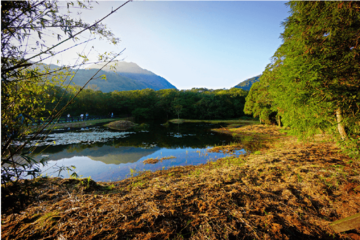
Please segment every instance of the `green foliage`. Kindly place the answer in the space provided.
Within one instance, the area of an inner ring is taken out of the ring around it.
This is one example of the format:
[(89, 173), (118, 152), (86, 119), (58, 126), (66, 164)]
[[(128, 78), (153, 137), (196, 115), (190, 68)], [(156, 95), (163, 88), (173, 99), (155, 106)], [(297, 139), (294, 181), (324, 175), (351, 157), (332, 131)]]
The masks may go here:
[(291, 132), (302, 138), (310, 136), (321, 130), (339, 136), (346, 149), (356, 155), (360, 146), (360, 46), (358, 42), (360, 25), (359, 2), (332, 2), (328, 1), (302, 2), (292, 1), (288, 3), (291, 9), (291, 16), (284, 22), (285, 30), (282, 35), (283, 43), (278, 49), (260, 79), (260, 84), (254, 84), (246, 100), (245, 113), (251, 113), (255, 116), (265, 117), (271, 111), (263, 109), (269, 108), (278, 113), (284, 126), (290, 127)]
[[(243, 108), (247, 92), (241, 89), (219, 90), (195, 90), (197, 89), (179, 91), (175, 89), (166, 89), (157, 91), (150, 89), (127, 91), (117, 91), (106, 93), (91, 89), (84, 89), (77, 97), (70, 106), (67, 107), (66, 114), (69, 113), (73, 116), (78, 116), (82, 113), (87, 112), (91, 115), (106, 115), (113, 111), (115, 115), (132, 115), (137, 122), (154, 121), (165, 121), (171, 118), (180, 117), (190, 119), (228, 119), (242, 117), (244, 116)], [(46, 108), (50, 109), (54, 108), (55, 104), (62, 106), (66, 104), (68, 100), (72, 98), (75, 92), (69, 92), (58, 86), (48, 89), (48, 94), (55, 98), (55, 102), (48, 104)]]
[(266, 77), (268, 73), (267, 69), (260, 78), (260, 82), (255, 82), (251, 88), (249, 93), (246, 99), (244, 110), (245, 113), (250, 115), (251, 113), (255, 117), (259, 117), (261, 122), (263, 122), (266, 124), (275, 124), (275, 117), (277, 114), (277, 110), (273, 106), (273, 97), (269, 93), (268, 89), (269, 87), (269, 83)]
[[(113, 33), (107, 30), (105, 26), (98, 21), (95, 26), (84, 22), (80, 19), (71, 19), (69, 15), (59, 12), (58, 1), (46, 0), (44, 1), (5, 1), (1, 3), (1, 96), (1, 103), (2, 107), (1, 116), (1, 131), (2, 183), (12, 182), (17, 183), (22, 177), (30, 175), (34, 177), (40, 174), (39, 169), (39, 163), (29, 157), (29, 153), (34, 149), (24, 150), (29, 141), (36, 138), (46, 126), (40, 127), (36, 133), (29, 137), (30, 130), (35, 120), (43, 120), (45, 116), (51, 121), (58, 118), (71, 99), (63, 96), (68, 94), (73, 97), (77, 95), (69, 93), (76, 89), (64, 85), (65, 79), (71, 75), (66, 67), (55, 68), (42, 64), (42, 61), (56, 54), (55, 48), (68, 40), (78, 41), (78, 35), (87, 30), (104, 38), (114, 44), (118, 43), (119, 39), (115, 38)], [(91, 8), (91, 2), (79, 2), (67, 4), (68, 11), (74, 8)], [(41, 37), (49, 34), (50, 28), (52, 33), (56, 28), (58, 42), (49, 41)], [(116, 55), (112, 52), (98, 56), (106, 61)], [(36, 47), (32, 47), (28, 42), (30, 35), (33, 39), (37, 35)], [(86, 56), (79, 54), (84, 62), (88, 61)], [(65, 87), (65, 91), (58, 91), (57, 87)], [(21, 145), (15, 143), (19, 140), (25, 143)], [(66, 39), (61, 40), (62, 36)]]
[(132, 115), (135, 119), (137, 121), (142, 121), (151, 120), (152, 118), (151, 110), (148, 108), (138, 108), (132, 111)]
[[(38, 68), (33, 68), (28, 70), (20, 70), (16, 72), (16, 77), (29, 80), (22, 81), (18, 81), (7, 75), (2, 80), (2, 98), (1, 125), (2, 133), (1, 137), (2, 143), (2, 181), (7, 182), (20, 179), (22, 175), (30, 175), (34, 177), (40, 173), (39, 166), (44, 161), (37, 162), (28, 156), (28, 150), (24, 152), (23, 149), (26, 145), (29, 138), (27, 137), (31, 131), (31, 127), (34, 122), (39, 119), (44, 120), (43, 116), (48, 116), (52, 114), (53, 110), (45, 107), (55, 101), (55, 96), (48, 94), (48, 90), (52, 88), (56, 85), (61, 85), (68, 73), (64, 71), (59, 71), (56, 76), (46, 79), (37, 76), (47, 73), (48, 69), (42, 71)], [(19, 140), (26, 143), (17, 147), (13, 142)]]
[(268, 108), (264, 108), (263, 110), (262, 108), (260, 115), (260, 119), (262, 119), (263, 120), (265, 124), (269, 125), (273, 123), (275, 123), (276, 120), (275, 119), (276, 113), (272, 111), (272, 110)]

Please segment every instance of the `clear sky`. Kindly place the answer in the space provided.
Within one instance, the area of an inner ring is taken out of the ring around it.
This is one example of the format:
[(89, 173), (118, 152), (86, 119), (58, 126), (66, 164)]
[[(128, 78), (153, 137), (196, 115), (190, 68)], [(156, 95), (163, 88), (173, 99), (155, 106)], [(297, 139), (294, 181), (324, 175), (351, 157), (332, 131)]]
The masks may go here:
[[(280, 35), (283, 31), (282, 23), (289, 15), (289, 8), (281, 1), (231, 1), (227, 2), (199, 1), (176, 2), (170, 1), (136, 1), (128, 4), (106, 19), (104, 22), (121, 40), (120, 44), (114, 47), (105, 41), (96, 40), (89, 43), (87, 47), (94, 46), (97, 52), (114, 51), (120, 51), (125, 48), (125, 52), (119, 59), (138, 64), (139, 66), (165, 78), (179, 89), (189, 89), (194, 87), (221, 88), (230, 88), (248, 78), (261, 74), (269, 62), (271, 57), (282, 42)], [(94, 4), (94, 9), (84, 11), (81, 16), (84, 20), (93, 23), (124, 2), (113, 1), (107, 2), (101, 0), (98, 4)], [(83, 51), (84, 45), (58, 56), (63, 64), (72, 64), (77, 57), (72, 53)], [(89, 35), (84, 33), (82, 40), (88, 39)]]

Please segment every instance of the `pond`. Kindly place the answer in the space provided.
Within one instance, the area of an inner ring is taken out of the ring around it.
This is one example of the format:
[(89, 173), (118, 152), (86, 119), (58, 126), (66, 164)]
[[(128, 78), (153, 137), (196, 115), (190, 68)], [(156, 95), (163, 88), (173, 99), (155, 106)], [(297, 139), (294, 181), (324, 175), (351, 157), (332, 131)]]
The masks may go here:
[[(37, 141), (32, 143), (36, 148), (33, 152), (33, 156), (37, 161), (43, 158), (47, 158), (47, 163), (42, 169), (44, 174), (51, 176), (58, 176), (57, 169), (62, 166), (75, 166), (75, 172), (82, 177), (90, 177), (96, 181), (114, 181), (121, 180), (141, 171), (148, 170), (153, 171), (177, 166), (194, 165), (201, 164), (231, 155), (222, 153), (211, 153), (206, 150), (214, 146), (229, 144), (233, 141), (232, 136), (218, 133), (211, 131), (211, 128), (217, 128), (221, 125), (197, 123), (188, 123), (186, 124), (170, 124), (169, 126), (155, 125), (151, 125), (145, 129), (135, 131), (117, 131), (101, 126), (94, 126), (86, 128), (76, 129), (62, 129), (54, 131), (51, 134), (40, 136)], [(144, 161), (151, 158), (159, 159), (164, 158), (170, 158), (153, 164), (144, 164)], [(68, 177), (71, 172), (61, 171), (61, 176)], [(244, 149), (232, 153), (237, 155), (245, 153)]]

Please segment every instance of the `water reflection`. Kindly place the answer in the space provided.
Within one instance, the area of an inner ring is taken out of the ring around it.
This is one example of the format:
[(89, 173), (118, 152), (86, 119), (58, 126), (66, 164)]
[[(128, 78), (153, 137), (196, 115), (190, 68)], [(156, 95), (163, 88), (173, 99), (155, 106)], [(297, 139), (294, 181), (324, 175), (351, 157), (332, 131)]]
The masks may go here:
[[(51, 135), (51, 141), (57, 142), (60, 140), (61, 144), (45, 146), (48, 140), (43, 141), (42, 146), (37, 148), (34, 152), (35, 159), (40, 159), (44, 156), (48, 156), (48, 165), (43, 170), (49, 169), (52, 165), (63, 166), (75, 165), (77, 174), (86, 177), (91, 176), (91, 178), (97, 181), (112, 181), (124, 179), (130, 175), (130, 168), (137, 171), (166, 169), (174, 166), (195, 165), (205, 163), (228, 155), (220, 153), (210, 153), (205, 150), (212, 146), (226, 144), (232, 142), (232, 137), (228, 135), (219, 134), (209, 131), (217, 125), (201, 124), (184, 124), (182, 125), (171, 125), (167, 128), (162, 126), (151, 126), (149, 129), (135, 132), (114, 131), (103, 127), (95, 127), (87, 129), (70, 131), (60, 131)], [(144, 164), (143, 161), (149, 158), (159, 158), (173, 156), (176, 158), (152, 164)], [(68, 173), (63, 172), (63, 177), (68, 177)], [(63, 139), (67, 139), (71, 144), (65, 145), (66, 141)], [(55, 174), (48, 170), (48, 175)], [(240, 154), (245, 151), (239, 151), (235, 154)], [(92, 137), (91, 132), (96, 136), (102, 137)]]
[[(116, 147), (109, 145), (105, 145), (99, 146), (96, 144), (92, 144), (90, 145), (79, 145), (81, 146), (74, 145), (68, 146), (63, 148), (63, 150), (55, 152), (53, 148), (48, 148), (40, 154), (35, 157), (36, 161), (37, 160), (41, 159), (44, 155), (49, 157), (50, 160), (57, 160), (73, 158), (75, 156), (85, 156), (92, 160), (96, 161), (100, 161), (106, 164), (132, 163), (137, 161), (141, 158), (155, 152), (161, 148), (150, 148), (128, 147)], [(52, 154), (50, 155), (48, 150), (52, 150)]]

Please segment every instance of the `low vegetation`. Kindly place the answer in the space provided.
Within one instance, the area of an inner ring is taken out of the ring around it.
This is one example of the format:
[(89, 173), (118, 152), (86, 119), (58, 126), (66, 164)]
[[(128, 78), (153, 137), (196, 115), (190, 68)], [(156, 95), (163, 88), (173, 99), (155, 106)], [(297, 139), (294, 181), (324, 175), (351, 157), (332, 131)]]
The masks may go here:
[(117, 120), (119, 121), (114, 121), (104, 125), (105, 126), (112, 129), (119, 130), (127, 130), (134, 127), (135, 126), (137, 125), (131, 121), (127, 120)]
[(331, 222), (355, 214), (360, 208), (360, 163), (342, 154), (336, 144), (326, 135), (316, 135), (313, 141), (304, 143), (282, 133), (274, 126), (250, 125), (238, 128), (225, 128), (216, 130), (231, 134), (244, 140), (229, 146), (214, 147), (211, 151), (233, 151), (245, 145), (253, 147), (251, 152), (237, 157), (230, 157), (198, 166), (177, 167), (154, 172), (144, 172), (135, 177), (112, 183), (94, 182), (90, 179), (75, 179), (41, 178), (23, 183), (29, 186), (22, 194), (28, 196), (20, 205), (13, 194), (14, 190), (2, 189), (2, 238), (7, 239), (61, 238), (66, 239), (113, 239), (117, 238), (132, 239), (294, 239), (349, 239), (360, 236), (360, 228), (346, 233), (336, 233), (328, 226)]
[(223, 123), (227, 125), (229, 127), (233, 127), (241, 125), (256, 124), (260, 123), (259, 122), (259, 121), (253, 118), (248, 118), (246, 117), (241, 119), (225, 120), (208, 120), (190, 119), (172, 119), (167, 122), (169, 122), (178, 124), (185, 123), (202, 123), (219, 124)]
[(160, 158), (152, 158), (146, 159), (142, 162), (145, 164), (155, 164), (159, 162), (159, 161), (162, 162), (163, 160), (167, 160), (177, 158), (173, 156), (168, 156), (170, 157), (165, 157), (158, 159)]
[(103, 119), (89, 120), (76, 122), (60, 123), (52, 124), (48, 126), (45, 130), (66, 129), (69, 128), (78, 128), (87, 127), (102, 123), (106, 123), (114, 121), (121, 121), (120, 118), (105, 118), (107, 119)]

